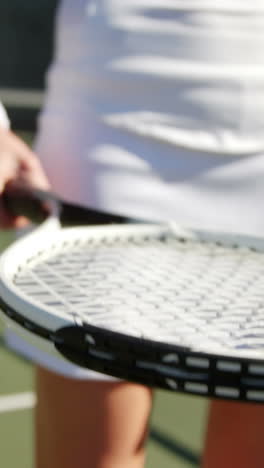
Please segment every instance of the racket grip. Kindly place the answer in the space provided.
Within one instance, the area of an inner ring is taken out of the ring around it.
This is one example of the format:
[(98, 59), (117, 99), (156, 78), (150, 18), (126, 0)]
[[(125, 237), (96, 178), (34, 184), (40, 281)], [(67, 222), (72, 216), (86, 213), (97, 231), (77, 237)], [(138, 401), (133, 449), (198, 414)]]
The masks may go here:
[(9, 213), (15, 216), (24, 216), (34, 223), (38, 224), (44, 221), (51, 213), (51, 206), (49, 206), (49, 202), (43, 200), (41, 196), (38, 196), (38, 190), (31, 191), (27, 189), (19, 188), (11, 188), (13, 189), (8, 189), (2, 194), (2, 199), (4, 206)]
[(111, 213), (107, 213), (90, 208), (67, 202), (61, 199), (54, 193), (33, 188), (17, 187), (11, 186), (6, 189), (2, 197), (4, 205), (9, 212), (15, 216), (20, 215), (25, 216), (35, 223), (39, 223), (43, 221), (52, 214), (57, 216), (63, 226), (96, 225), (117, 223), (118, 224), (126, 223), (131, 221), (129, 218)]

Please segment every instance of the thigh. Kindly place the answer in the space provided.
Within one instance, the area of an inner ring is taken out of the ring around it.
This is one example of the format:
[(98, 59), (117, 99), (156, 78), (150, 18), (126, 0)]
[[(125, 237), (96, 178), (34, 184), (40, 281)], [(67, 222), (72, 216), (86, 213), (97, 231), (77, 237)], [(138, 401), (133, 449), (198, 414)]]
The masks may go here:
[(152, 391), (144, 386), (123, 382), (105, 382), (77, 380), (66, 378), (38, 367), (36, 373), (37, 406), (36, 411), (36, 468), (64, 468), (76, 466), (80, 468), (86, 467), (101, 468), (122, 468), (138, 468), (144, 465), (144, 444), (148, 429), (148, 423), (152, 402)]
[(263, 432), (264, 412), (264, 406), (256, 404), (220, 401), (212, 401), (209, 410), (209, 416), (206, 440), (204, 453), (203, 468), (262, 468), (264, 464), (264, 454), (263, 450), (264, 438)]

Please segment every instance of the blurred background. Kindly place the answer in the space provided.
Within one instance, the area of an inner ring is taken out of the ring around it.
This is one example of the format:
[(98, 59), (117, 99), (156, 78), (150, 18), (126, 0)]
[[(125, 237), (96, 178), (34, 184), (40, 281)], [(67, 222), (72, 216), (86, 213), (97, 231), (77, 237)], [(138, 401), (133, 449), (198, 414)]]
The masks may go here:
[[(1, 0), (0, 5), (0, 99), (4, 104), (8, 112), (13, 130), (17, 132), (31, 145), (37, 126), (37, 116), (41, 108), (45, 83), (45, 73), (52, 58), (53, 46), (53, 27), (57, 0)], [(148, 447), (147, 468), (183, 468), (198, 467), (203, 443), (207, 406), (207, 399), (188, 397), (169, 392), (157, 391), (154, 403)], [(35, 401), (34, 388), (34, 375), (31, 364), (6, 349), (3, 337), (3, 326), (0, 321), (0, 464), (5, 468), (33, 468), (33, 409)], [(12, 239), (12, 233), (0, 232), (0, 248), (3, 249)]]
[(7, 107), (11, 120), (13, 128), (31, 131), (36, 129), (36, 118), (41, 102), (41, 98), (44, 87), (45, 72), (52, 58), (53, 44), (53, 25), (57, 4), (57, 0), (39, 0), (35, 2), (31, 0), (1, 0), (0, 5), (0, 81), (1, 99)]

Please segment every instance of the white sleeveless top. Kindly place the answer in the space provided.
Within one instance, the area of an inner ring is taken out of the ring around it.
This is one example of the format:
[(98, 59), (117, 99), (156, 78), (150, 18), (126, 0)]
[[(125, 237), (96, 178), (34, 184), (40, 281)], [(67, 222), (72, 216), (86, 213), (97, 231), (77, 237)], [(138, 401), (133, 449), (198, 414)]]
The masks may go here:
[[(264, 235), (263, 199), (264, 192), (264, 0), (129, 0), (63, 0), (58, 11), (55, 58), (48, 75), (48, 86), (46, 103), (40, 119), (40, 131), (36, 144), (36, 148), (55, 189), (69, 199), (132, 216), (140, 216), (150, 219), (173, 219), (186, 225), (258, 235)], [(29, 356), (34, 354), (37, 361), (56, 371), (85, 378), (91, 374), (72, 365), (62, 369), (61, 361), (48, 357), (25, 345), (24, 352)], [(23, 350), (23, 345), (9, 335), (15, 349)]]

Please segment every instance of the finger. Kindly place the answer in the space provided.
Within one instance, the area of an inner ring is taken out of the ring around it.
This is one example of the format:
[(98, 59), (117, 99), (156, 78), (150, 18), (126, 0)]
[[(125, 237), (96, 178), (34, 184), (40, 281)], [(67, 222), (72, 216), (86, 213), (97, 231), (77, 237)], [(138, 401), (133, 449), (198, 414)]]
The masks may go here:
[(27, 227), (30, 223), (29, 219), (23, 216), (16, 216), (13, 220), (13, 227), (17, 229), (21, 229)]
[(14, 216), (12, 215), (5, 209), (3, 204), (1, 200), (0, 201), (0, 228), (5, 229), (18, 229), (23, 228), (30, 224), (30, 222), (26, 217), (22, 216)]
[(0, 162), (1, 166), (0, 175), (1, 179), (5, 178), (7, 180), (18, 178), (24, 178), (25, 182), (43, 189), (49, 188), (49, 185), (47, 177), (36, 155), (25, 142), (10, 131), (4, 131), (0, 129), (0, 147), (2, 150), (0, 153)]
[(12, 153), (20, 155), (25, 158), (33, 158), (33, 160), (36, 156), (29, 146), (19, 137), (14, 133), (10, 130), (6, 130), (0, 129), (0, 147), (4, 147), (10, 151)]
[(8, 152), (4, 152), (2, 151), (0, 155), (0, 194), (4, 191), (5, 185), (11, 180), (15, 178), (18, 173), (19, 169), (19, 166), (17, 160), (11, 156)]
[(48, 190), (50, 188), (50, 184), (39, 162), (35, 161), (31, 167), (26, 169), (25, 168), (21, 169), (19, 176), (19, 178), (23, 184), (27, 186), (34, 187), (44, 190)]

